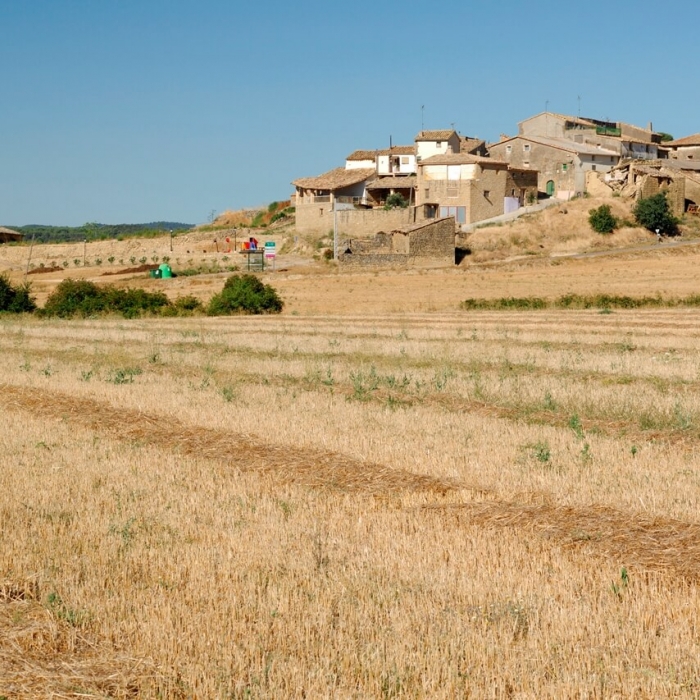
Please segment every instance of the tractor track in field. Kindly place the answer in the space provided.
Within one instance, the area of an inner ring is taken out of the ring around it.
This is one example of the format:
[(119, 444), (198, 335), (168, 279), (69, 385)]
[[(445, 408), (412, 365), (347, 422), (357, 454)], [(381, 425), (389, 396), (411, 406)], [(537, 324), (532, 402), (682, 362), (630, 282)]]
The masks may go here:
[(173, 417), (115, 407), (103, 401), (25, 387), (0, 385), (0, 404), (3, 408), (84, 427), (114, 439), (167, 450), (182, 456), (215, 460), (242, 472), (269, 474), (284, 482), (323, 490), (380, 495), (421, 492), (443, 496), (459, 492), (462, 498), (475, 497), (458, 503), (435, 502), (415, 508), (428, 517), (442, 518), (445, 528), (458, 530), (474, 524), (488, 528), (514, 528), (533, 533), (560, 546), (610, 558), (623, 565), (653, 571), (669, 572), (688, 580), (700, 581), (700, 523), (626, 511), (599, 504), (565, 505), (554, 503), (546, 493), (523, 493), (511, 501), (499, 500), (495, 490), (447, 478), (440, 478), (360, 460), (335, 452), (269, 444), (251, 436), (185, 424)]

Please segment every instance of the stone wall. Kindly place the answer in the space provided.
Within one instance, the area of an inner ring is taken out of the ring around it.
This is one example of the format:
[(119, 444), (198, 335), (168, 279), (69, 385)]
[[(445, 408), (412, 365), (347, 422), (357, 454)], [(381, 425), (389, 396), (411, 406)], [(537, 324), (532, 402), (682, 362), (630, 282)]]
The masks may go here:
[(454, 262), (455, 238), (456, 227), (454, 217), (440, 219), (421, 228), (412, 230), (408, 233), (409, 245), (409, 256), (413, 258), (430, 258), (434, 260), (442, 260), (448, 262)]
[(340, 264), (345, 267), (406, 267), (409, 262), (409, 255), (398, 253), (378, 253), (356, 254), (350, 254), (340, 253), (338, 259)]
[(387, 233), (380, 232), (372, 239), (363, 239), (359, 240), (347, 239), (340, 242), (338, 261), (343, 265), (349, 265), (357, 267), (406, 265), (420, 259), (448, 263), (454, 263), (456, 226), (453, 216), (416, 225)]
[[(412, 207), (387, 210), (381, 209), (344, 209), (336, 212), (339, 236), (348, 238), (355, 237), (369, 237), (380, 231), (392, 230), (415, 222), (415, 209)], [(296, 206), (296, 229), (297, 233), (327, 235), (334, 230), (334, 216), (331, 203), (313, 203)]]

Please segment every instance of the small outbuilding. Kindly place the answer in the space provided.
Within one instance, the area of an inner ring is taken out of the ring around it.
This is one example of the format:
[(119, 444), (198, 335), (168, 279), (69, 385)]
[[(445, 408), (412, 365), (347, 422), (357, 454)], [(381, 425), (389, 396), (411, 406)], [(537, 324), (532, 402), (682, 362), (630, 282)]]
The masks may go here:
[(15, 242), (21, 242), (23, 239), (23, 234), (14, 230), (4, 227), (0, 227), (0, 243)]

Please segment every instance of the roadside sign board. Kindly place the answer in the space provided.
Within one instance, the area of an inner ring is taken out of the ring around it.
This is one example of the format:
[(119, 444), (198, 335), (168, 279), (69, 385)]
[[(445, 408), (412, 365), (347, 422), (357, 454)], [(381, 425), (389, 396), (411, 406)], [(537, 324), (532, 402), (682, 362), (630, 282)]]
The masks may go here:
[(265, 257), (268, 258), (276, 258), (276, 243), (272, 241), (269, 241), (264, 243)]

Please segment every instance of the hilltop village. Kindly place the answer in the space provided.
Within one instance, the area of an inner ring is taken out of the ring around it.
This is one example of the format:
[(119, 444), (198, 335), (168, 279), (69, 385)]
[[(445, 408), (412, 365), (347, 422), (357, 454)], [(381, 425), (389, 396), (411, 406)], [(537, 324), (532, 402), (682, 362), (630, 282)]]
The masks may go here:
[(410, 232), (424, 232), (426, 239), (435, 240), (436, 231), (431, 227), (443, 218), (453, 220), (453, 232), (467, 231), (473, 224), (518, 217), (518, 213), (539, 204), (569, 200), (583, 195), (613, 193), (632, 198), (647, 197), (665, 190), (674, 215), (696, 211), (700, 202), (700, 133), (675, 140), (668, 134), (625, 123), (544, 112), (519, 122), (517, 136), (502, 135), (498, 142), (489, 144), (480, 139), (462, 135), (453, 129), (420, 131), (411, 144), (376, 150), (356, 150), (347, 156), (343, 165), (321, 175), (296, 179), (292, 203), (296, 208), (296, 230), (300, 233), (322, 234), (339, 229), (345, 238), (339, 259), (368, 245), (352, 239), (379, 233), (401, 234), (399, 242), (376, 241), (378, 248), (407, 254)]

